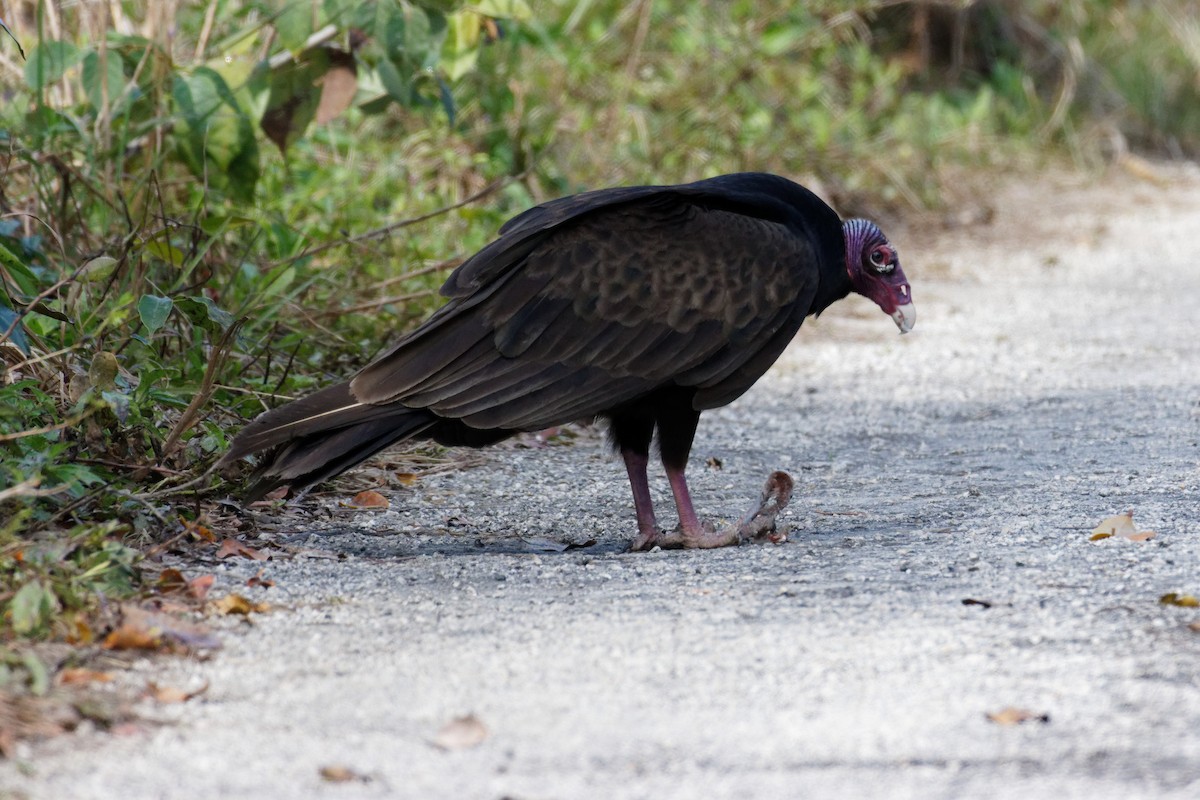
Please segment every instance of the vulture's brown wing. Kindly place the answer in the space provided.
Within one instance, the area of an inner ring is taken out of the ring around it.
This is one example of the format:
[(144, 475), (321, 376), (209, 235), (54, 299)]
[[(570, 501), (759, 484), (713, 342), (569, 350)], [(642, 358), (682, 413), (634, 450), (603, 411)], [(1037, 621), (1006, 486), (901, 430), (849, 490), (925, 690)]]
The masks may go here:
[(726, 403), (745, 391), (775, 360), (808, 312), (819, 281), (819, 258), (809, 237), (779, 222), (694, 202), (674, 192), (642, 188), (641, 194), (592, 210), (541, 208), (513, 220), (499, 239), (464, 265), (446, 284), (451, 301), (422, 326), (356, 376), (351, 385), (353, 396), (364, 404), (399, 403), (461, 420), (476, 428), (537, 429), (608, 411), (662, 385), (697, 387), (696, 407), (705, 409)]

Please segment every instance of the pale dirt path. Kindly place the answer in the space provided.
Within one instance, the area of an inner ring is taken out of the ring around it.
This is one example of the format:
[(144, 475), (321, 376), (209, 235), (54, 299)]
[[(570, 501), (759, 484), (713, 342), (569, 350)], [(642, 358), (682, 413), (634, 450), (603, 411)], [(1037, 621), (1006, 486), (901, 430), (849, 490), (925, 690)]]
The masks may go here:
[[(318, 557), (268, 564), (265, 599), (289, 607), (225, 635), (226, 647), (214, 660), (147, 667), (130, 680), (211, 686), (202, 698), (154, 713), (170, 723), (124, 739), (89, 733), (37, 747), (22, 764), (0, 763), (0, 784), (32, 798), (821, 798), (1200, 798), (1200, 634), (1188, 629), (1200, 610), (1161, 606), (1166, 591), (1200, 593), (1200, 366), (1196, 343), (1200, 296), (1200, 170), (1176, 171), (1165, 189), (1117, 174), (1096, 185), (1064, 178), (998, 193), (995, 225), (933, 236), (914, 230), (894, 235), (915, 288), (919, 325), (905, 338), (863, 300), (848, 301), (805, 330), (772, 373), (733, 407), (705, 416), (694, 455), (694, 489), (704, 513), (727, 518), (740, 511), (771, 469), (787, 468), (798, 480), (790, 544), (708, 552), (623, 554), (633, 521), (622, 470), (595, 436), (568, 447), (492, 450), (486, 467), (424, 480), (377, 517), (333, 511), (339, 525), (293, 535)], [(470, 711), (491, 731), (478, 748), (444, 753), (427, 744), (442, 723)], [(1100, 518), (1132, 506), (1141, 525), (1161, 532), (1153, 542), (1087, 541)], [(600, 540), (593, 548), (558, 554), (530, 554), (514, 534)], [(983, 716), (1011, 704), (1049, 715), (1049, 722), (1002, 728)], [(335, 763), (374, 776), (368, 784), (325, 784), (317, 768)], [(232, 564), (219, 574), (219, 589), (238, 587), (258, 565)], [(707, 456), (720, 456), (724, 470), (704, 469)]]

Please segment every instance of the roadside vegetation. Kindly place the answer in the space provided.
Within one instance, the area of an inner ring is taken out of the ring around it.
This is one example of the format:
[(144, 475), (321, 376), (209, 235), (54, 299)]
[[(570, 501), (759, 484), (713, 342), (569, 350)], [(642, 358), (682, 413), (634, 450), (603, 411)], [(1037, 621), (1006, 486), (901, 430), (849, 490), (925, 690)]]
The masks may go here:
[(449, 270), (489, 239), (503, 220), (537, 200), (617, 183), (684, 181), (735, 170), (772, 170), (819, 186), (843, 211), (892, 216), (954, 206), (970, 197), (969, 175), (1034, 167), (1054, 158), (1094, 167), (1133, 152), (1180, 158), (1200, 153), (1200, 25), (1183, 0), (1147, 4), (1115, 0), (894, 2), (523, 0), (239, 0), (65, 3), (58, 0), (4, 0), (0, 5), (0, 550), (0, 693), (44, 694), (73, 656), (49, 656), (29, 643), (69, 643), (70, 653), (110, 643), (119, 601), (174, 591), (198, 600), (196, 587), (163, 571), (161, 555), (194, 543), (215, 548), (238, 531), (229, 511), (214, 506), (222, 477), (199, 478), (245, 421), (266, 408), (352, 372), (437, 304), (436, 290)]

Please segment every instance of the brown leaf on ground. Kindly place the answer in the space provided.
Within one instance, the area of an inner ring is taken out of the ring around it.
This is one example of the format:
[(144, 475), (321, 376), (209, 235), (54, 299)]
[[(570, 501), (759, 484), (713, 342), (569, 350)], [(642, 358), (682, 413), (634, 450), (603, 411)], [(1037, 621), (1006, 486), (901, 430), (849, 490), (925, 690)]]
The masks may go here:
[(204, 694), (210, 686), (207, 681), (198, 689), (189, 692), (175, 687), (161, 686), (150, 680), (146, 686), (144, 696), (163, 704), (182, 703)]
[(109, 633), (105, 638), (102, 647), (113, 650), (131, 650), (135, 649), (152, 650), (159, 649), (163, 643), (162, 632), (159, 628), (147, 627), (140, 623), (126, 621)]
[(1191, 622), (1188, 626), (1189, 630), (1194, 631), (1192, 632), (1200, 633), (1200, 620)]
[(259, 561), (268, 559), (268, 555), (262, 551), (248, 546), (239, 540), (231, 538), (226, 538), (221, 544), (216, 553), (216, 558), (221, 559), (237, 556)]
[(181, 522), (185, 529), (196, 539), (209, 542), (215, 542), (217, 538), (216, 534), (210, 529), (199, 522), (183, 519)]
[(417, 482), (418, 477), (415, 473), (409, 472), (397, 472), (394, 476), (399, 483), (405, 486), (412, 486)]
[(365, 490), (355, 495), (350, 501), (340, 503), (343, 507), (369, 509), (385, 509), (389, 507), (390, 503), (383, 495), (376, 491), (370, 490)]
[(216, 613), (228, 615), (233, 614), (247, 616), (252, 613), (264, 613), (270, 610), (270, 605), (266, 603), (254, 603), (240, 594), (232, 593), (210, 604), (212, 608)]
[(257, 573), (246, 581), (246, 586), (268, 588), (275, 586), (275, 580), (263, 578), (263, 571), (261, 568)]
[(112, 681), (113, 677), (111, 673), (83, 668), (67, 668), (58, 673), (57, 680), (60, 685), (75, 685), (93, 683), (104, 683)]
[(349, 767), (342, 765), (326, 765), (319, 769), (320, 776), (323, 780), (334, 783), (344, 783), (353, 781), (368, 782), (371, 780), (370, 776), (358, 772)]
[(1133, 521), (1133, 511), (1127, 511), (1120, 514), (1106, 518), (1095, 527), (1089, 539), (1091, 541), (1097, 541), (1114, 537), (1124, 538), (1136, 542), (1144, 542), (1155, 537), (1155, 531), (1138, 531)]
[(475, 747), (484, 741), (490, 735), (487, 728), (473, 713), (465, 716), (456, 718), (445, 724), (430, 743), (441, 750), (451, 751)]
[(155, 583), (155, 588), (161, 593), (169, 593), (184, 592), (187, 587), (187, 582), (181, 571), (175, 568), (167, 568), (162, 571)]
[(194, 598), (198, 600), (204, 600), (211, 588), (215, 580), (215, 576), (211, 574), (207, 574), (191, 579), (188, 583), (188, 593)]
[(1186, 594), (1180, 594), (1172, 592), (1162, 595), (1159, 600), (1160, 604), (1191, 608), (1200, 607), (1200, 601), (1195, 596)]
[(1049, 715), (1009, 706), (995, 712), (987, 712), (986, 718), (997, 725), (1012, 726), (1031, 721), (1039, 722), (1044, 724), (1050, 721)]
[(121, 623), (108, 634), (102, 645), (106, 649), (120, 650), (129, 649), (155, 650), (166, 647), (177, 646), (193, 649), (215, 649), (221, 646), (220, 642), (207, 627), (168, 613), (148, 610), (131, 604), (121, 605)]

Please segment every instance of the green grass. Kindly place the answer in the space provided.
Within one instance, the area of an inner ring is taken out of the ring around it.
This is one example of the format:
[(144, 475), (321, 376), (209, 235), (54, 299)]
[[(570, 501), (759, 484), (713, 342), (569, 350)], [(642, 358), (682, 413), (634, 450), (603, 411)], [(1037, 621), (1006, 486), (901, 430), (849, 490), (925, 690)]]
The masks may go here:
[[(741, 169), (770, 170), (820, 184), (844, 211), (894, 214), (941, 205), (961, 171), (997, 169), (1057, 152), (1094, 153), (1115, 129), (1134, 147), (1196, 154), (1200, 37), (1183, 4), (1031, 3), (1007, 14), (1000, 5), (975, 4), (959, 26), (949, 5), (719, 0), (686, 3), (563, 0), (531, 6), (510, 2), (434, 2), (331, 0), (323, 4), (223, 2), (121, 4), (123, 19), (108, 20), (77, 5), (44, 2), (28, 17), (5, 19), (29, 60), (1, 33), (6, 98), (0, 116), (0, 331), (10, 330), (0, 349), (0, 643), (76, 638), (104, 603), (142, 591), (140, 553), (203, 514), (215, 477), (190, 496), (168, 494), (213, 463), (240, 425), (263, 409), (352, 372), (437, 304), (436, 288), (455, 263), (488, 241), (505, 217), (552, 195), (618, 183), (683, 181)], [(303, 44), (328, 23), (344, 49), (351, 27), (371, 33), (356, 51), (358, 95), (333, 121), (315, 124), (314, 81), (332, 73), (330, 57)], [(286, 158), (260, 124), (264, 113), (288, 110), (269, 127), (287, 143)], [(301, 66), (265, 66), (287, 49), (300, 54)]]

